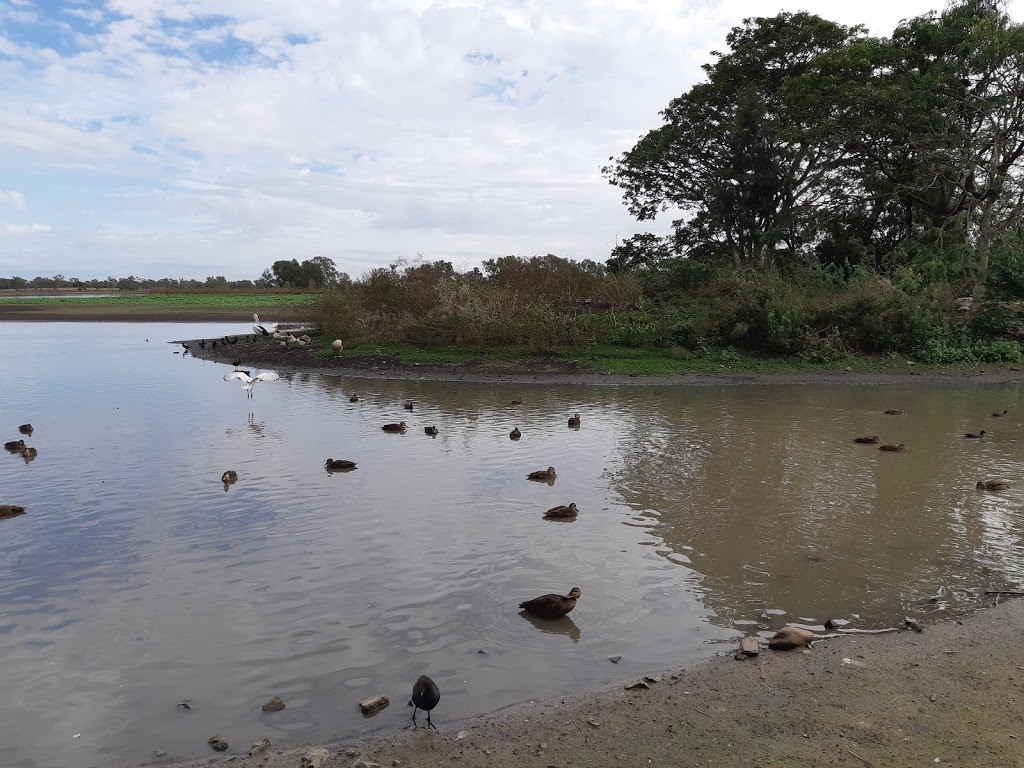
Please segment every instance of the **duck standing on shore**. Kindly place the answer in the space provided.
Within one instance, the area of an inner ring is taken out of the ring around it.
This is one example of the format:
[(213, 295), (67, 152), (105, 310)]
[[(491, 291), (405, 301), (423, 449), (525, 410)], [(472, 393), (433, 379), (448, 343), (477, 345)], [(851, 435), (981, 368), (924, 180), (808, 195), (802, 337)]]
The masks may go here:
[(427, 712), (427, 722), (429, 727), (436, 728), (431, 721), (430, 712), (438, 703), (440, 699), (440, 691), (435, 682), (428, 676), (422, 675), (417, 680), (413, 688), (410, 704), (414, 706), (414, 711), (412, 719), (415, 725), (418, 710), (422, 709)]

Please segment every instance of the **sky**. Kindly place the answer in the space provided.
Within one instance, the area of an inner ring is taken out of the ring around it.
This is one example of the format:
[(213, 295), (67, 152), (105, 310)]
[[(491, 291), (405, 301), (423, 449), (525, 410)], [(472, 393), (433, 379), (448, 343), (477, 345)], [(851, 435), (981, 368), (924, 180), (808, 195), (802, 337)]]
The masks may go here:
[(864, 0), (860, 2), (743, 0), (217, 0), (0, 0), (0, 276), (119, 276), (254, 279), (276, 260), (328, 256), (353, 277), (403, 258), (445, 259), (467, 269), (493, 257), (545, 255), (605, 261), (616, 242), (642, 231), (666, 231), (666, 223), (634, 222), (599, 168), (661, 122), (658, 113), (702, 78), (700, 67), (744, 18), (805, 10), (844, 24), (865, 24), (873, 34), (888, 35), (900, 21), (941, 7), (944, 0)]

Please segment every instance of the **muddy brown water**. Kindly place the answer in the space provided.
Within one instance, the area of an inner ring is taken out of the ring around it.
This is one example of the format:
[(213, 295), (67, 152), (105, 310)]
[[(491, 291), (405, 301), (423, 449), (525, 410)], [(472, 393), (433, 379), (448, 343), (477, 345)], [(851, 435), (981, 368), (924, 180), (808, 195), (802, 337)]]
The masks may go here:
[[(970, 608), (980, 589), (1019, 588), (1023, 580), (1024, 425), (1016, 385), (605, 387), (386, 381), (291, 373), (257, 386), (252, 399), (223, 376), (231, 367), (182, 357), (165, 339), (243, 332), (237, 325), (9, 324), (0, 340), (0, 370), (7, 372), (0, 408), (0, 433), (17, 440), (19, 423), (34, 424), (35, 461), (0, 454), (0, 502), (25, 505), (29, 513), (0, 523), (0, 766), (131, 766), (167, 750), (169, 758), (207, 753), (206, 739), (221, 733), (236, 751), (265, 736), (277, 743), (346, 739), (406, 726), (411, 682), (426, 672), (443, 690), (434, 720), (443, 723), (708, 657), (728, 649), (739, 634), (844, 617), (865, 630), (898, 624), (909, 614), (923, 621)], [(555, 622), (520, 617), (518, 602), (575, 586), (584, 594), (571, 616)], [(379, 692), (391, 696), (391, 706), (365, 719), (356, 702)], [(890, 455), (851, 438), (872, 433), (908, 448)], [(581, 511), (575, 520), (545, 520), (544, 510), (573, 501)], [(1016, 484), (1006, 492), (978, 493), (978, 479), (1008, 479)], [(328, 457), (358, 461), (358, 470), (331, 474), (322, 467)], [(526, 473), (554, 465), (554, 484), (529, 482)], [(288, 703), (283, 712), (263, 713), (260, 705), (276, 693)], [(410, 425), (405, 435), (383, 433), (380, 425), (403, 419)], [(235, 468), (240, 480), (225, 490), (220, 475)], [(979, 442), (961, 435), (982, 429), (990, 433)], [(575, 412), (583, 416), (580, 430), (566, 427)]]

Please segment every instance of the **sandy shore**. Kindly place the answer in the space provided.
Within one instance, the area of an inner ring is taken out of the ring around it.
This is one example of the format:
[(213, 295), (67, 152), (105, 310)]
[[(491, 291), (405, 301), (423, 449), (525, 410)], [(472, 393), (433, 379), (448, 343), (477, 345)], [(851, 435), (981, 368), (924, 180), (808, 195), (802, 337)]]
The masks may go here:
[[(446, 766), (581, 768), (592, 766), (855, 766), (961, 766), (994, 767), (1024, 766), (1024, 719), (1019, 703), (1024, 684), (1024, 663), (1019, 659), (1024, 603), (1015, 601), (969, 615), (963, 619), (885, 635), (850, 635), (817, 641), (811, 651), (771, 652), (739, 662), (729, 654), (690, 668), (654, 675), (648, 688), (626, 690), (627, 681), (613, 688), (515, 708), (472, 722), (449, 722), (444, 717), (444, 693), (434, 716), (437, 732), (397, 725), (410, 714), (405, 704), (408, 693), (391, 691), (392, 705), (378, 716), (397, 720), (395, 734), (358, 743), (321, 745), (329, 751), (326, 768), (354, 766), (361, 760), (387, 766)], [(298, 768), (307, 749), (272, 749), (252, 757), (227, 753), (184, 764), (192, 768), (231, 760), (234, 765), (267, 768)]]

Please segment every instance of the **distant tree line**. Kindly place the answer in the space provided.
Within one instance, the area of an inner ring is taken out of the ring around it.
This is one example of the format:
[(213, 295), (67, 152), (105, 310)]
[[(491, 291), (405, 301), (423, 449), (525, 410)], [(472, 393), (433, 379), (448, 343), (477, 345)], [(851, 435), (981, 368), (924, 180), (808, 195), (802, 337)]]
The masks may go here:
[(245, 290), (255, 290), (273, 288), (288, 288), (307, 289), (330, 288), (349, 281), (348, 275), (338, 271), (334, 261), (329, 258), (320, 256), (300, 263), (294, 259), (277, 261), (256, 280), (247, 279), (230, 281), (223, 276), (209, 276), (204, 280), (185, 278), (168, 278), (152, 279), (134, 276), (91, 279), (86, 280), (76, 277), (67, 277), (62, 274), (26, 278), (18, 276), (0, 277), (0, 290), (63, 290), (76, 289), (82, 291), (132, 291), (162, 289)]

